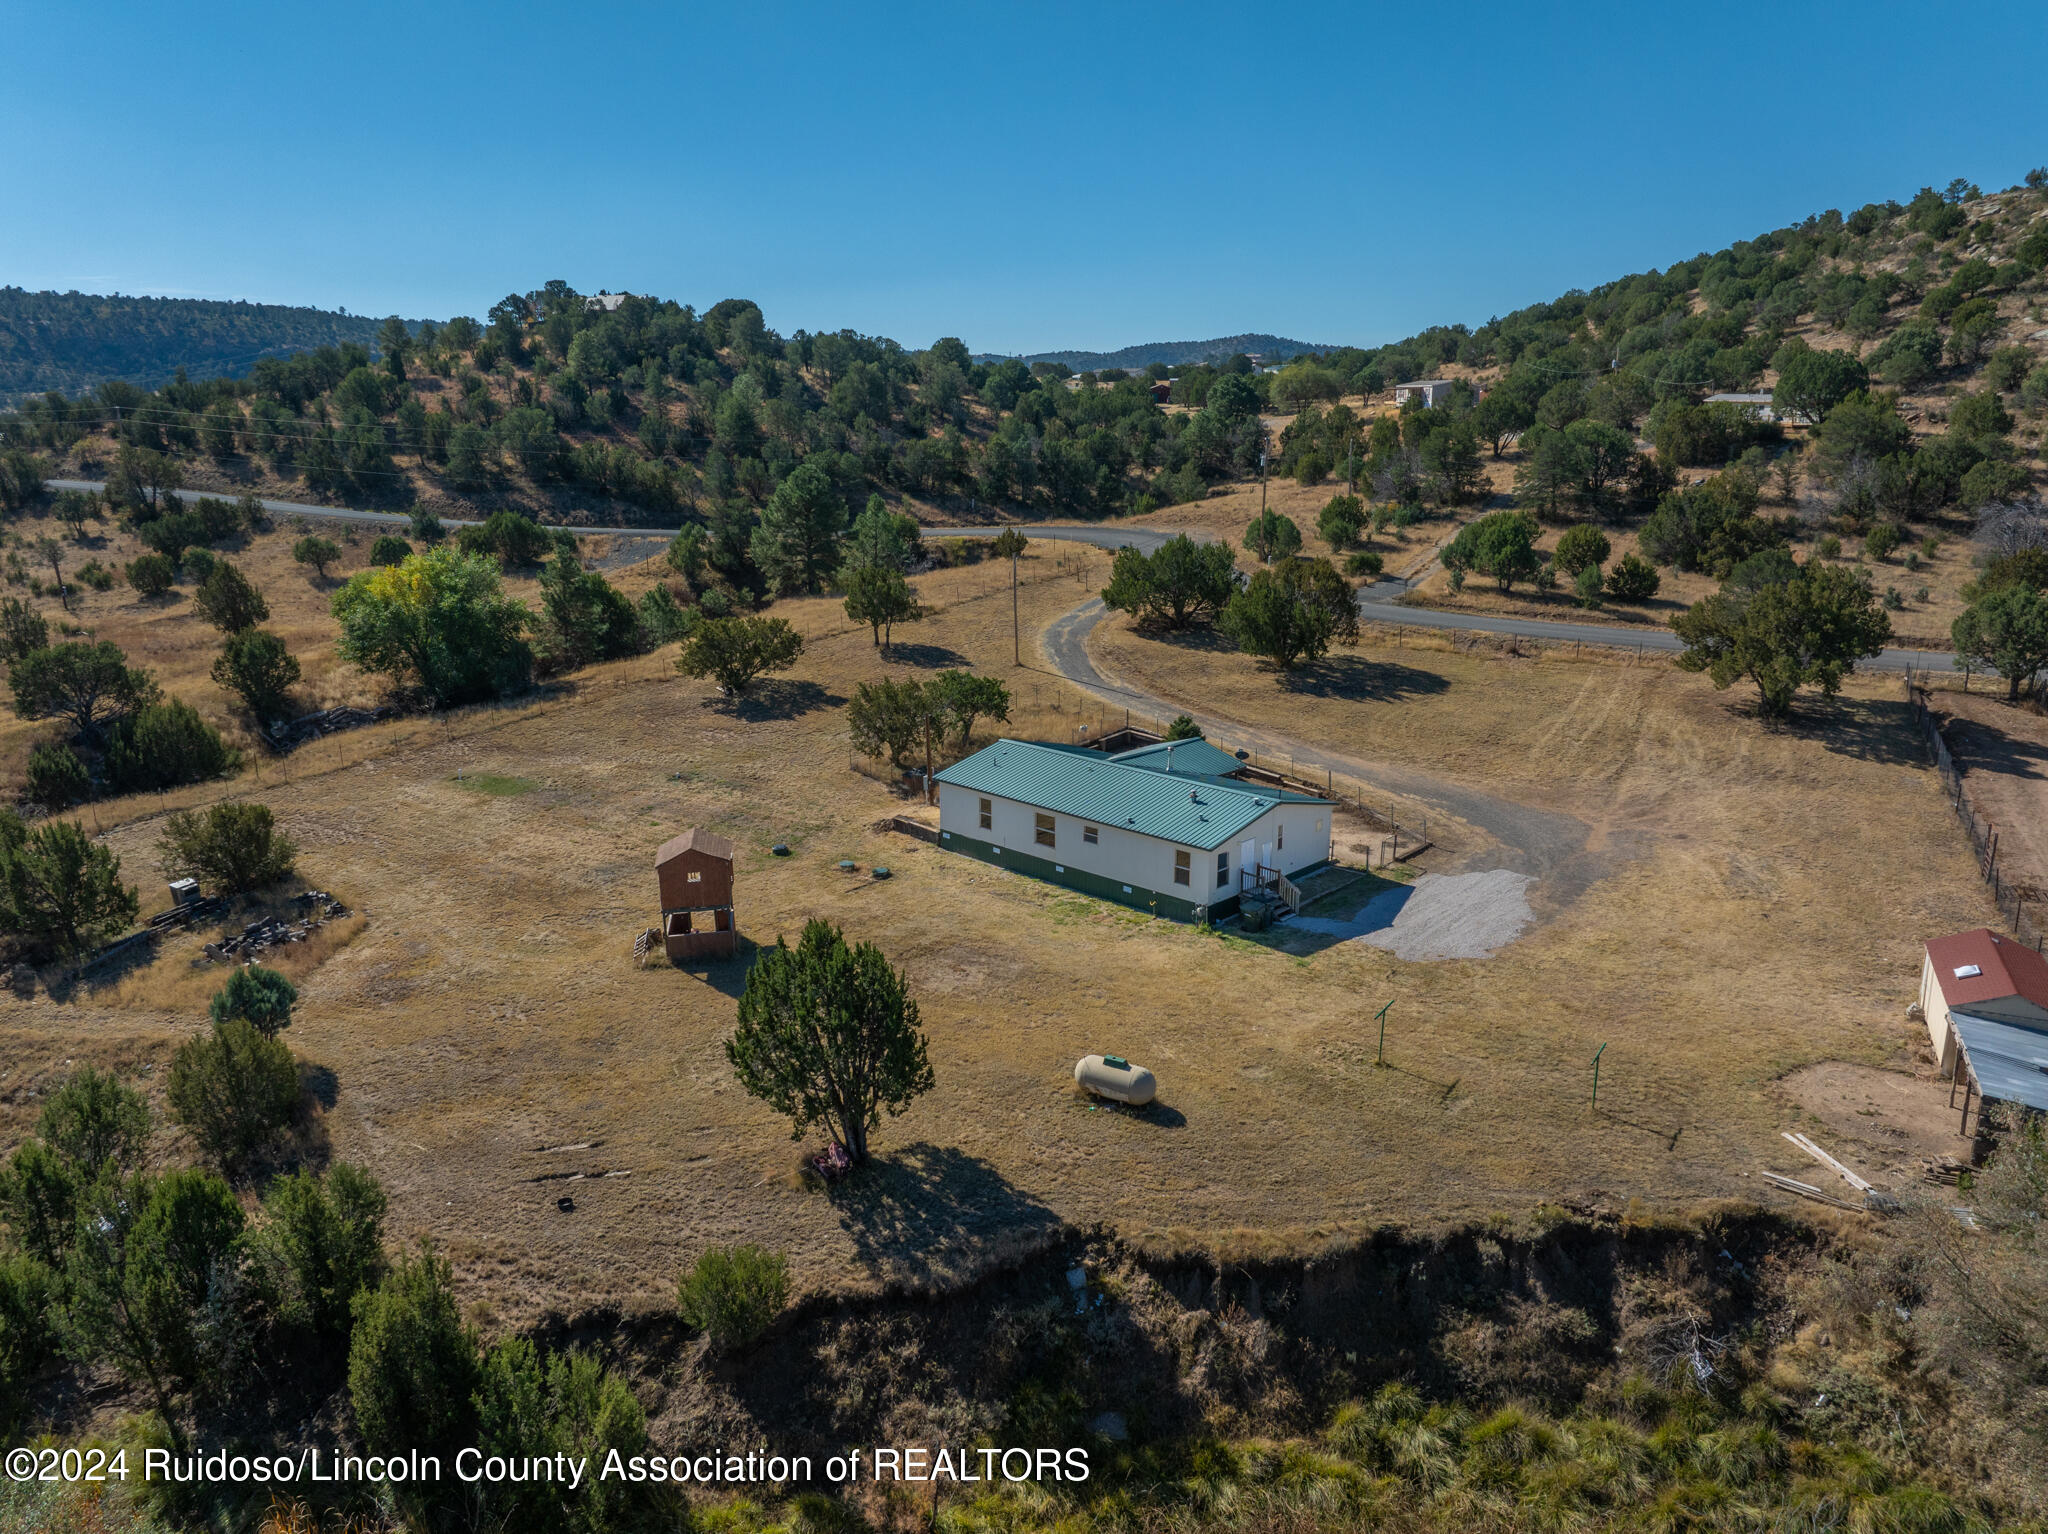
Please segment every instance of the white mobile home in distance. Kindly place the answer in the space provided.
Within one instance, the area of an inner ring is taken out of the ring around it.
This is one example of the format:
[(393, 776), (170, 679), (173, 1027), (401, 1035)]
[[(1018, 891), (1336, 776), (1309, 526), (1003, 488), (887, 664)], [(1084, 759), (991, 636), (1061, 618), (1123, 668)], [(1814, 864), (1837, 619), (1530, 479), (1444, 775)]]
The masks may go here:
[[(939, 773), (941, 847), (1102, 898), (1187, 921), (1219, 917), (1234, 911), (1244, 891), (1281, 873), (1296, 877), (1329, 861), (1332, 802), (1213, 774), (1176, 770), (1164, 747), (1148, 747), (1113, 758), (1083, 747), (1001, 740)], [(1228, 755), (1194, 740), (1185, 752), (1203, 765), (1230, 763)]]

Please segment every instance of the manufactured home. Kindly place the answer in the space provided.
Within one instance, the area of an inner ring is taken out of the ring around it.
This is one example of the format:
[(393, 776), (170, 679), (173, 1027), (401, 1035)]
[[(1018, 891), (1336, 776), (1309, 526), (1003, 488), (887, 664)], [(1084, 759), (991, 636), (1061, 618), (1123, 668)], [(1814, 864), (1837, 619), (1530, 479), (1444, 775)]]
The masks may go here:
[[(1331, 856), (1332, 801), (1209, 773), (1190, 772), (1160, 747), (1110, 757), (1082, 747), (1002, 740), (938, 773), (941, 847), (1088, 894), (1187, 922), (1214, 919), (1235, 912), (1242, 894), (1321, 867)], [(1187, 742), (1172, 753), (1206, 765), (1238, 765), (1232, 757), (1200, 742)]]

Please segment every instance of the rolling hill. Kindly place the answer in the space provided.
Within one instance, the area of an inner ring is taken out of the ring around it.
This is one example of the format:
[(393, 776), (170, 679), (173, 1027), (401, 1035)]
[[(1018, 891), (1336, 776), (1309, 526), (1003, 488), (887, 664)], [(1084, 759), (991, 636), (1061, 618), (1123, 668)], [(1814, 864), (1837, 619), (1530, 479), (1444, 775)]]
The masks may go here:
[(110, 378), (152, 389), (174, 378), (180, 368), (192, 379), (241, 376), (259, 360), (347, 342), (373, 344), (379, 320), (309, 307), (193, 299), (41, 292), (0, 286), (0, 407), (51, 390), (79, 394)]
[[(1238, 354), (1289, 358), (1305, 352), (1321, 353), (1335, 349), (1331, 346), (1302, 342), (1264, 333), (1248, 333), (1206, 340), (1144, 343), (1110, 351), (1063, 350), (1028, 354), (1018, 358), (1025, 363), (1054, 362), (1078, 371), (1116, 367), (1136, 371), (1158, 362), (1169, 367), (1223, 360)], [(1004, 358), (992, 355), (986, 360), (999, 361)]]

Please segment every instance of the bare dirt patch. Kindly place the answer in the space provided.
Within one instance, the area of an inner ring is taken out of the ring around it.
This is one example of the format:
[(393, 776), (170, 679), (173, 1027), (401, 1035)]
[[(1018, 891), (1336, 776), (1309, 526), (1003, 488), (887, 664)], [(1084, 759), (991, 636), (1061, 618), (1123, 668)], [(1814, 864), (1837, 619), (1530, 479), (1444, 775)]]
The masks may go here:
[(1958, 1114), (1947, 1106), (1948, 1085), (1929, 1073), (1880, 1068), (1838, 1060), (1824, 1060), (1788, 1073), (1778, 1085), (1794, 1105), (1821, 1126), (1808, 1130), (1820, 1145), (1874, 1182), (1908, 1187), (1918, 1178), (1923, 1160), (1965, 1156), (1971, 1142), (1957, 1133)]

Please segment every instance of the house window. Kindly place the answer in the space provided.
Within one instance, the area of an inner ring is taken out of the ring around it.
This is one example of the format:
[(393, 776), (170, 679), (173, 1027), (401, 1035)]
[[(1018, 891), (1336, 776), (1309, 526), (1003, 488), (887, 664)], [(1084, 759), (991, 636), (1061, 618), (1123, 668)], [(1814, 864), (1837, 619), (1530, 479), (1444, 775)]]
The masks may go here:
[(1219, 852), (1217, 859), (1217, 885), (1220, 889), (1228, 884), (1230, 876), (1229, 861), (1229, 852)]
[(984, 797), (979, 800), (979, 825), (981, 829), (991, 830), (993, 825), (992, 802), (989, 798)]
[(1276, 836), (1275, 847), (1276, 851), (1284, 849), (1284, 824), (1276, 824)]
[(1036, 844), (1048, 847), (1055, 846), (1055, 821), (1053, 816), (1045, 814), (1036, 814), (1035, 819), (1035, 828), (1034, 839)]
[(688, 873), (686, 882), (694, 884), (702, 882), (702, 876), (700, 872), (692, 872)]
[(1173, 879), (1177, 885), (1191, 885), (1191, 854), (1185, 850), (1176, 850)]
[(1099, 844), (1099, 831), (1097, 827), (1083, 824), (1083, 842), (1092, 845)]

